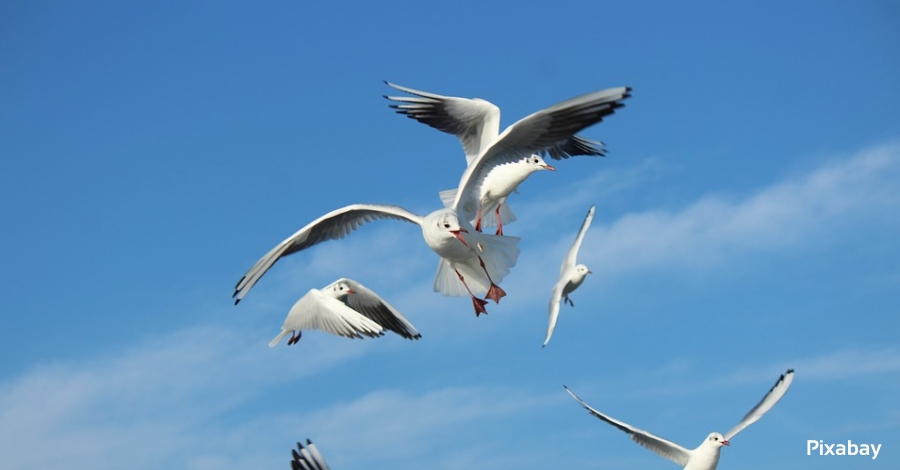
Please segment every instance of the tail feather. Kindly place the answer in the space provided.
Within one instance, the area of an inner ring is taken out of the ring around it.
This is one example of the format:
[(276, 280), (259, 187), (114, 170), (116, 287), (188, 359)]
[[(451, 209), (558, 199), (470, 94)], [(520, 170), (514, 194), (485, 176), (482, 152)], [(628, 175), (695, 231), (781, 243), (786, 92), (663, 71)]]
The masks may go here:
[(469, 295), (465, 288), (459, 279), (454, 269), (446, 259), (440, 259), (438, 265), (435, 277), (434, 286), (434, 291), (439, 292), (447, 296), (458, 297), (464, 297)]

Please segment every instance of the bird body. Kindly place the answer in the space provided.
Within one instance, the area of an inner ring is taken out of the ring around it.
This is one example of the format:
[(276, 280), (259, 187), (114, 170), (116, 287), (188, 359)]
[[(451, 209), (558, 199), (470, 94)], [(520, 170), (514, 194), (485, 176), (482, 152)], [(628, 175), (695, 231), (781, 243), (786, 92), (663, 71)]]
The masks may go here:
[(561, 301), (575, 306), (568, 296), (583, 283), (587, 275), (591, 273), (590, 269), (584, 264), (576, 264), (578, 253), (585, 235), (593, 219), (595, 208), (592, 204), (581, 226), (573, 244), (570, 248), (561, 266), (560, 275), (551, 292), (551, 297), (548, 310), (548, 326), (543, 346), (547, 345), (555, 329), (558, 319)]
[(591, 407), (565, 386), (566, 391), (590, 413), (600, 419), (629, 434), (635, 442), (657, 454), (680, 465), (686, 470), (716, 470), (722, 447), (730, 445), (730, 439), (751, 424), (757, 421), (783, 397), (789, 388), (793, 380), (794, 373), (793, 369), (788, 369), (786, 373), (782, 374), (775, 384), (759, 403), (747, 413), (741, 421), (726, 434), (716, 432), (710, 433), (704, 441), (696, 448), (692, 450), (687, 449), (677, 444), (630, 425), (604, 414)]
[[(577, 121), (591, 114), (595, 124), (622, 105), (621, 101), (629, 96), (630, 88), (621, 87), (585, 95), (532, 114), (518, 121), (500, 133), (500, 108), (487, 101), (479, 98), (472, 99), (435, 94), (385, 82), (386, 84), (412, 96), (384, 96), (395, 103), (390, 105), (399, 113), (446, 133), (456, 135), (463, 147), (468, 165), (472, 165), (479, 156), (509, 134), (525, 134), (530, 131), (541, 132), (548, 116), (563, 109), (570, 111), (576, 108), (581, 115), (574, 117)], [(483, 204), (474, 222), (476, 228), (498, 226), (497, 234), (502, 234), (502, 221), (511, 222), (516, 220), (512, 210), (507, 207), (506, 199), (530, 174), (541, 169), (556, 170), (543, 162), (540, 155), (520, 155), (520, 160), (493, 167), (483, 183), (479, 199)], [(553, 140), (534, 150), (557, 160), (581, 155), (602, 156), (606, 153), (601, 142), (591, 140), (575, 135), (575, 131), (565, 135), (553, 136)], [(454, 199), (454, 190), (447, 190), (439, 194), (446, 205)], [(540, 165), (532, 166), (535, 157), (541, 160)]]

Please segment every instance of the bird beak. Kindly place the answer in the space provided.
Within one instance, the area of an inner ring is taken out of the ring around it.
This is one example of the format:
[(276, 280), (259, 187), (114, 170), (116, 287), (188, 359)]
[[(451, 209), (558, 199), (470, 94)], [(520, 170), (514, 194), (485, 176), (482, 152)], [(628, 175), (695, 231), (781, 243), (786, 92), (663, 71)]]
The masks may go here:
[(723, 440), (722, 443), (725, 446), (730, 446), (730, 442), (727, 440)]
[(593, 274), (591, 270), (590, 270), (586, 273), (590, 274)]
[(466, 246), (468, 246), (467, 242), (465, 240), (462, 235), (462, 233), (468, 233), (466, 229), (460, 228), (461, 229), (449, 231)]
[(350, 294), (354, 294), (357, 292), (350, 288), (348, 288), (347, 293)]
[(552, 171), (556, 171), (556, 168), (550, 165), (545, 164), (543, 167), (544, 169)]

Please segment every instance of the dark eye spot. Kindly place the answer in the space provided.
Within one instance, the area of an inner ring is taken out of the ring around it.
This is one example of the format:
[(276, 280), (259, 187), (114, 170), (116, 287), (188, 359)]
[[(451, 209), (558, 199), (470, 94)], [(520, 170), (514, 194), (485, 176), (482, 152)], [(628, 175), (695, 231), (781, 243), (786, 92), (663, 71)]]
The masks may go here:
[(444, 228), (450, 228), (450, 227), (449, 223), (444, 223)]

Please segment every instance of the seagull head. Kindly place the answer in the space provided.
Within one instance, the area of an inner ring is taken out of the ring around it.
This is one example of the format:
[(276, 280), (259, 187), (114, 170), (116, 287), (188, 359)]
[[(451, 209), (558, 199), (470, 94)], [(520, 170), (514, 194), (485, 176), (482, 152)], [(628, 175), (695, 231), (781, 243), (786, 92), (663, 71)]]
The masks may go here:
[(531, 167), (532, 171), (548, 170), (552, 171), (556, 171), (556, 168), (546, 163), (544, 159), (539, 155), (533, 154), (526, 158), (526, 163)]
[(592, 274), (592, 272), (585, 264), (579, 264), (574, 267), (576, 279), (581, 280), (585, 278), (587, 274)]
[(346, 281), (339, 281), (332, 284), (324, 290), (331, 295), (337, 299), (341, 299), (345, 297), (350, 294), (354, 294), (355, 292), (349, 285)]
[(440, 232), (447, 233), (458, 239), (462, 243), (467, 246), (468, 245), (463, 234), (469, 233), (469, 231), (461, 225), (459, 218), (455, 212), (451, 210), (443, 210), (438, 212), (433, 219), (433, 228)]
[(723, 446), (729, 446), (730, 442), (720, 433), (716, 432), (711, 432), (708, 436), (705, 443), (711, 446), (716, 449), (719, 449)]

